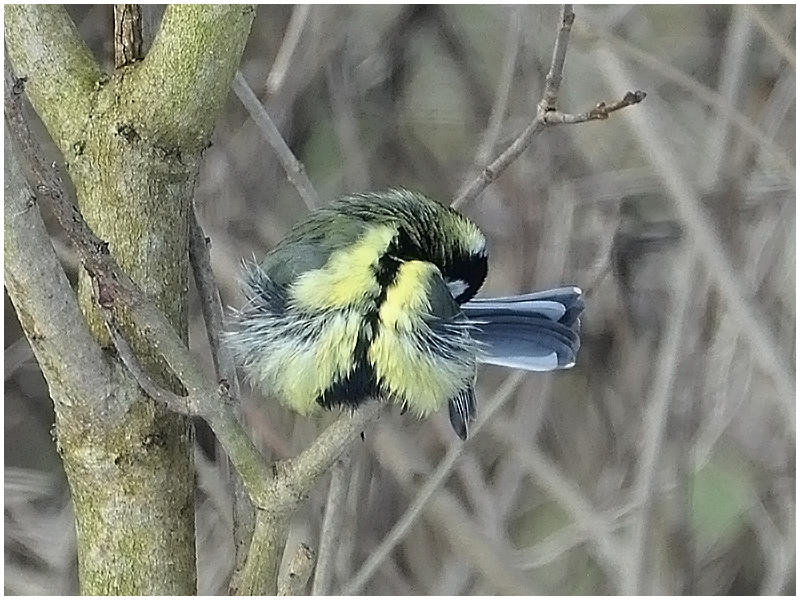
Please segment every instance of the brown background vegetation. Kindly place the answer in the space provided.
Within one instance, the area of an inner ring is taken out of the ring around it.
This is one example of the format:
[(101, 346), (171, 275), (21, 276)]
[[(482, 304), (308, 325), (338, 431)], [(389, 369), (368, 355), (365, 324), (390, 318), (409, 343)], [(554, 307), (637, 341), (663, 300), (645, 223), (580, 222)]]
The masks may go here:
[[(356, 447), (344, 533), (335, 564), (334, 592), (345, 587), (401, 516), (449, 448), (462, 448), (457, 466), (365, 587), (349, 591), (373, 594), (794, 593), (795, 537), (795, 7), (579, 6), (559, 101), (560, 110), (578, 113), (637, 88), (649, 93), (645, 102), (612, 115), (607, 121), (546, 130), (502, 177), (462, 210), (479, 224), (490, 239), (491, 271), (483, 293), (496, 296), (574, 282), (588, 293), (578, 365), (568, 373), (514, 377), (503, 369), (485, 368), (478, 379), (482, 408), (510, 388), (509, 398), (480, 434), (461, 447), (443, 413), (423, 423), (389, 409)], [(556, 7), (444, 6), (260, 6), (241, 69), (324, 199), (346, 192), (404, 186), (446, 202), (532, 121), (550, 59), (558, 14)], [(5, 572), (7, 593), (54, 594), (75, 592), (74, 530), (65, 482), (49, 431), (53, 420), (47, 389), (6, 300), (5, 473)], [(225, 304), (239, 305), (236, 275), (241, 258), (265, 253), (307, 210), (260, 132), (232, 92), (203, 167), (196, 200)], [(230, 494), (204, 453), (198, 453), (200, 591), (219, 592), (231, 560), (227, 525), (220, 516)], [(305, 447), (330, 416), (302, 420), (248, 390), (243, 401), (252, 433), (267, 457), (284, 458)], [(69, 9), (87, 42), (112, 69), (111, 8), (102, 6)], [(320, 483), (296, 520), (290, 541), (316, 546), (327, 488)], [(199, 308), (194, 303), (190, 334), (194, 350), (212, 374)], [(293, 18), (300, 35), (284, 71), (275, 64)], [(54, 243), (74, 277), (76, 261), (54, 228)]]

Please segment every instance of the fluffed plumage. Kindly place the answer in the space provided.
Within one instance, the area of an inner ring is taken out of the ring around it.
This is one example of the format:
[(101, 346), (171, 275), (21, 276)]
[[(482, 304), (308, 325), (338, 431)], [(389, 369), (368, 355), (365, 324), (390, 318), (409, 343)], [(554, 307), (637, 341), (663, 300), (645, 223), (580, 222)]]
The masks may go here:
[(242, 288), (248, 302), (231, 316), (231, 326), (224, 339), (253, 381), (303, 415), (322, 407), (356, 406), (371, 398), (386, 398), (424, 417), (447, 403), (452, 427), (463, 440), (477, 414), (474, 387), (478, 361), (530, 370), (543, 371), (573, 366), (578, 348), (579, 315), (584, 308), (580, 290), (572, 287), (513, 297), (473, 300), (487, 273), (486, 241), (478, 228), (462, 215), (419, 194), (404, 189), (378, 193), (350, 195), (334, 201), (313, 213), (289, 232), (284, 240), (259, 263), (246, 263)]

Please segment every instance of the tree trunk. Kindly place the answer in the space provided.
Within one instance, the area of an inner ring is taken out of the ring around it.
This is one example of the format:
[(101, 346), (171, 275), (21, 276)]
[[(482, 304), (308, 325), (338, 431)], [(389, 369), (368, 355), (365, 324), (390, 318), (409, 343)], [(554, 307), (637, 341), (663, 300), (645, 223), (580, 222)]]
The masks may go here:
[[(164, 313), (184, 340), (187, 335), (186, 296), (188, 288), (188, 218), (202, 155), (235, 73), (254, 14), (250, 6), (169, 6), (149, 55), (141, 62), (117, 70), (110, 78), (100, 70), (63, 8), (55, 6), (19, 5), (7, 7), (5, 23), (7, 49), (17, 76), (26, 78), (24, 90), (62, 153), (83, 215), (122, 267)], [(146, 396), (109, 349), (97, 353), (82, 363), (63, 367), (63, 347), (54, 352), (51, 342), (37, 334), (50, 313), (29, 310), (37, 295), (8, 289), (48, 381), (56, 410), (55, 433), (71, 488), (77, 520), (80, 586), (83, 594), (193, 594), (196, 586), (191, 428), (189, 421), (164, 409)], [(160, 384), (179, 394), (181, 390), (155, 355), (145, 332), (128, 327), (124, 314), (116, 314), (120, 326), (143, 365)], [(96, 342), (107, 348), (109, 339), (94, 305), (90, 281), (83, 275), (79, 283), (78, 302)], [(22, 260), (37, 261), (37, 256), (25, 256), (24, 243), (11, 248)], [(100, 371), (104, 385), (86, 386), (85, 382), (97, 378)], [(71, 336), (66, 328), (54, 335)]]

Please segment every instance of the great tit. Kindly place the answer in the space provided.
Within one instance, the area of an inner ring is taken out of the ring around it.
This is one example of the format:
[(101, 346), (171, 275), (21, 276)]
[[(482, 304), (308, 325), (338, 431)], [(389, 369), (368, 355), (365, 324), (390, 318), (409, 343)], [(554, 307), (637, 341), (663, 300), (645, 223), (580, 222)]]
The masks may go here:
[(450, 421), (457, 435), (464, 440), (476, 416), (475, 383), (478, 361), (541, 372), (573, 366), (579, 345), (579, 317), (585, 305), (577, 286), (518, 296), (472, 300), (488, 274), (486, 239), (476, 225), (459, 213), (420, 194), (402, 189), (344, 196), (315, 211), (291, 229), (285, 238), (260, 262), (245, 262), (241, 286), (247, 301), (243, 308), (233, 311), (225, 340), (251, 380), (303, 416), (320, 408), (355, 407), (371, 399), (387, 399), (422, 417), (448, 404)]

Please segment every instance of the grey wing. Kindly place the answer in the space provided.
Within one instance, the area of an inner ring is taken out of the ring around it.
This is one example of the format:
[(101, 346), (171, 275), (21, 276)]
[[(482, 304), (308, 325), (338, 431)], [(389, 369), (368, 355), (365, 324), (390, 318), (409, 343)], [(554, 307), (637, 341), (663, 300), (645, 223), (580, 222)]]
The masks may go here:
[(484, 345), (483, 355), (478, 357), (481, 362), (533, 371), (547, 371), (574, 366), (580, 343), (579, 338), (580, 316), (585, 307), (581, 290), (576, 287), (566, 287), (546, 291), (509, 297), (478, 299), (464, 303), (461, 307), (467, 318), (477, 326), (471, 336)]

